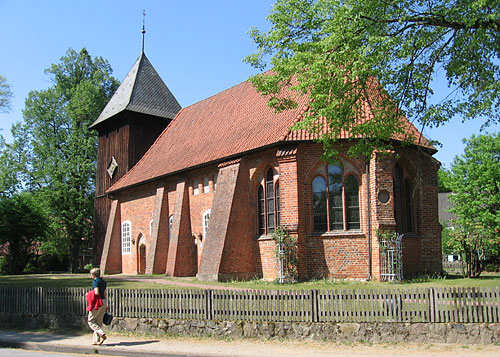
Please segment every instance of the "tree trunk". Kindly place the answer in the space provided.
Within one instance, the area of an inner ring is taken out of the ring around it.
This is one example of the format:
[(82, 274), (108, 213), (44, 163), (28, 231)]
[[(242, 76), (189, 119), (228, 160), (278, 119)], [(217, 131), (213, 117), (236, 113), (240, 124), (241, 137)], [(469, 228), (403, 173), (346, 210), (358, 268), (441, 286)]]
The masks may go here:
[(81, 238), (72, 238), (72, 246), (70, 259), (69, 264), (69, 268), (72, 273), (74, 273), (78, 272), (78, 260), (80, 251), (81, 243)]

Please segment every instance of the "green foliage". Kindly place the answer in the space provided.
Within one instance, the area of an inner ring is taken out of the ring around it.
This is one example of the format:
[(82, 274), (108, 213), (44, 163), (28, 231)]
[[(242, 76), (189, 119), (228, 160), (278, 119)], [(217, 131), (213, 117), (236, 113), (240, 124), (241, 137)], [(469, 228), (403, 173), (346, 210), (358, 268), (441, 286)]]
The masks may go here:
[(84, 48), (79, 52), (69, 49), (60, 62), (52, 66), (44, 72), (50, 75), (53, 83), (48, 89), (31, 91), (26, 99), (24, 113), (24, 122), (14, 125), (12, 131), (14, 140), (12, 144), (3, 144), (0, 162), (3, 166), (0, 170), (0, 188), (6, 195), (28, 189), (37, 191), (45, 207), (50, 213), (50, 227), (54, 233), (49, 242), (44, 245), (44, 252), (53, 256), (62, 261), (69, 256), (70, 270), (76, 270), (78, 255), (82, 244), (91, 245), (92, 231), (93, 201), (95, 189), (95, 172), (97, 149), (97, 134), (88, 128), (98, 116), (118, 86), (118, 82), (111, 75), (112, 71), (107, 61), (99, 57), (92, 58)]
[(28, 270), (34, 271), (42, 244), (48, 237), (48, 218), (39, 203), (35, 194), (26, 192), (8, 197), (4, 196), (0, 198), (0, 244), (4, 244), (4, 254), (6, 272), (10, 274), (18, 274), (26, 271), (27, 268), (32, 267)]
[(465, 275), (469, 277), (477, 277), (481, 273), (485, 259), (499, 256), (500, 250), (500, 134), (493, 134), (474, 136), (464, 141), (466, 145), (465, 152), (462, 156), (456, 157), (452, 165), (452, 175), (449, 183), (454, 193), (450, 197), (453, 207), (449, 210), (456, 215), (455, 228), (450, 234), (449, 244), (459, 253), (463, 256), (466, 267)]
[(449, 255), (457, 253), (452, 235), (453, 235), (453, 229), (450, 227), (443, 227), (443, 229), (441, 233), (442, 245), (442, 251), (443, 255)]
[(276, 244), (275, 254), (282, 276), (278, 277), (279, 283), (291, 283), (297, 281), (297, 266), (298, 262), (296, 241), (298, 239), (294, 236), (290, 235), (289, 231), (278, 226), (272, 233), (272, 236)]
[(442, 193), (451, 192), (450, 182), (452, 173), (448, 170), (442, 167), (441, 167), (438, 172), (438, 192)]
[(10, 99), (12, 98), (13, 94), (9, 85), (4, 77), (0, 75), (0, 112), (5, 112), (9, 110), (10, 108)]
[[(465, 0), (443, 0), (417, 1), (393, 0), (381, 2), (366, 0), (278, 0), (267, 18), (271, 27), (266, 33), (252, 28), (250, 34), (257, 47), (257, 52), (247, 57), (246, 61), (257, 68), (264, 69), (269, 64), (273, 71), (252, 78), (253, 85), (264, 95), (269, 96), (269, 105), (279, 111), (296, 106), (295, 93), (309, 96), (310, 111), (296, 127), (320, 134), (323, 126), (319, 118), (326, 118), (330, 132), (322, 134), (320, 139), (330, 153), (332, 143), (344, 129), (363, 139), (351, 150), (351, 154), (370, 153), (373, 148), (382, 149), (390, 146), (389, 139), (395, 137), (401, 138), (408, 142), (418, 143), (419, 138), (410, 137), (405, 131), (401, 113), (423, 125), (439, 125), (457, 114), (466, 119), (487, 118), (485, 125), (498, 121), (500, 110), (500, 68), (498, 64), (500, 49), (500, 2), (496, 0), (487, 1)], [(439, 103), (430, 104), (429, 98), (433, 95), (432, 85), (438, 70), (444, 70), (450, 88), (449, 95)], [(375, 116), (369, 121), (359, 124), (366, 105)], [(292, 91), (283, 91), (287, 86)]]

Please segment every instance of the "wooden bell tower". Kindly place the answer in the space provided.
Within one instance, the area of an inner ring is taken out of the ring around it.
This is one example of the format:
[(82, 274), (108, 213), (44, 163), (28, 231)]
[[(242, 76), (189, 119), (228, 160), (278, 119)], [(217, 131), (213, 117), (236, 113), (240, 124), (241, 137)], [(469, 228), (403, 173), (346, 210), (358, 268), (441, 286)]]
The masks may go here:
[(179, 111), (181, 107), (143, 52), (131, 69), (99, 117), (89, 128), (98, 132), (98, 143), (95, 208), (93, 226), (94, 231), (93, 242), (93, 264), (99, 264), (101, 257), (108, 218), (110, 213), (111, 201), (105, 192), (136, 164)]

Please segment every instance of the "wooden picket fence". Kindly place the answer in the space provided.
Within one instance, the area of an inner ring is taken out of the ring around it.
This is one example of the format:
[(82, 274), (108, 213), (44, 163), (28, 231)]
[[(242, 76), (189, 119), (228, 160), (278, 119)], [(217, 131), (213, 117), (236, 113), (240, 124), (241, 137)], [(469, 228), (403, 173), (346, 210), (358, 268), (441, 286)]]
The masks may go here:
[[(233, 320), (277, 322), (281, 321), (306, 322), (431, 322), (470, 323), (500, 323), (500, 291), (498, 287), (494, 289), (484, 288), (452, 288), (396, 289), (377, 290), (371, 289), (286, 291), (252, 290), (239, 291), (227, 290), (108, 289), (108, 295), (111, 313), (118, 317), (186, 319), (203, 320)], [(86, 312), (86, 302), (84, 296), (88, 289), (80, 288), (4, 287), (0, 287), (0, 313), (13, 312), (31, 314), (46, 314), (84, 316)]]

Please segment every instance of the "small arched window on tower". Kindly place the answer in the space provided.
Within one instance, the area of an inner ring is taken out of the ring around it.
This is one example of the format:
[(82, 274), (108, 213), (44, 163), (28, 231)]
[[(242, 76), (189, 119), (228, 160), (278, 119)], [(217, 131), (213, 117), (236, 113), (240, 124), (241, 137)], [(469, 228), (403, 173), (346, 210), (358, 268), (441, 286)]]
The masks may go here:
[(280, 225), (280, 199), (279, 182), (274, 180), (274, 171), (271, 167), (267, 172), (265, 177), (257, 192), (258, 208), (258, 221), (259, 235), (269, 234), (273, 232), (276, 227)]

